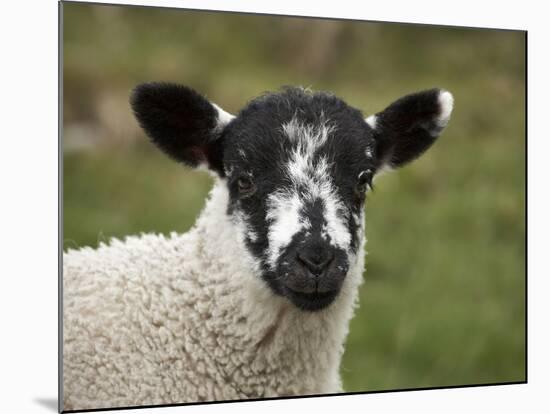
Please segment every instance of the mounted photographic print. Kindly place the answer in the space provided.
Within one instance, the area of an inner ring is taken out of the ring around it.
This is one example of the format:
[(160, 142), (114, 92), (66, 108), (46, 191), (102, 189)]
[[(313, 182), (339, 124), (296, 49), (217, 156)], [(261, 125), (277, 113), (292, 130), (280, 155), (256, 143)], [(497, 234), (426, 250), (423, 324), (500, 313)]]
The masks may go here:
[(525, 132), (526, 32), (145, 7), (61, 2), (62, 171), (62, 303), (60, 397), (64, 411), (119, 408), (526, 382)]

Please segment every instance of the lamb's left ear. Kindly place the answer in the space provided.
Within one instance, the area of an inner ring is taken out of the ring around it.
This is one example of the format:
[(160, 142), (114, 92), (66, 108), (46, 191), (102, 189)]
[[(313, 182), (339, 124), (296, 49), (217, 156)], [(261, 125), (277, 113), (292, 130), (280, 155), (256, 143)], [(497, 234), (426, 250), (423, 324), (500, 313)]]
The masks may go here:
[(448, 123), (453, 107), (453, 97), (450, 92), (440, 89), (431, 89), (402, 97), (390, 105), (383, 111), (367, 118), (366, 121), (373, 130), (376, 144), (376, 154), (382, 166), (386, 165), (394, 168), (399, 167), (417, 158), (432, 145)]
[(130, 102), (134, 113), (140, 125), (155, 144), (172, 158), (193, 167), (197, 167), (203, 165), (223, 176), (223, 144), (220, 139), (221, 133), (225, 127), (234, 117), (215, 105), (191, 88), (177, 84), (152, 82), (139, 85), (132, 91)]

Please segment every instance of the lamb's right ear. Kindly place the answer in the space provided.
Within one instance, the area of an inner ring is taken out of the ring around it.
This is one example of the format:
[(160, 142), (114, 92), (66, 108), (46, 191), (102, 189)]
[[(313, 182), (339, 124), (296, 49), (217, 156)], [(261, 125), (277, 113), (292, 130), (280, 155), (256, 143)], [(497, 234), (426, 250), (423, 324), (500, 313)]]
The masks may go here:
[(192, 167), (197, 167), (203, 165), (223, 176), (223, 144), (220, 139), (221, 133), (225, 127), (234, 117), (217, 106), (189, 87), (176, 84), (151, 82), (138, 85), (132, 92), (130, 102), (134, 113), (140, 125), (155, 144), (169, 156)]

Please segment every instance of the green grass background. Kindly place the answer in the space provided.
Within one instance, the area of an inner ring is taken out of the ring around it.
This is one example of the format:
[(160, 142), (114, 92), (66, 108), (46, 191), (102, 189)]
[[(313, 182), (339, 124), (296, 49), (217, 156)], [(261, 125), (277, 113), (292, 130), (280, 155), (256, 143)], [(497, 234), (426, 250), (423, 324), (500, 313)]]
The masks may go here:
[(415, 163), (379, 178), (366, 206), (368, 240), (365, 281), (361, 289), (361, 305), (353, 319), (342, 366), (345, 391), (360, 391), (517, 381), (525, 380), (525, 34), (520, 32), (342, 21), (120, 7), (64, 3), (64, 106), (63, 167), (64, 249), (73, 248), (142, 232), (183, 232), (190, 228), (204, 203), (212, 179), (206, 174), (187, 169), (169, 160), (146, 141), (132, 117), (128, 105), (128, 91), (137, 83), (149, 80), (176, 81), (190, 85), (233, 113), (255, 95), (288, 84), (332, 91), (369, 115), (404, 94), (436, 86), (447, 88), (455, 95), (455, 108), (450, 125), (433, 148)]

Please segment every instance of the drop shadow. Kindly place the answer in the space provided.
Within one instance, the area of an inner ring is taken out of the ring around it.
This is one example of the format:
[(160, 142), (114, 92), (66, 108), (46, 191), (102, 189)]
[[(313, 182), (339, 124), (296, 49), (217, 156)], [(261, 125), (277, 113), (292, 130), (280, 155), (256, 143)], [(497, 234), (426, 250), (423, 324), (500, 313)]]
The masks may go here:
[(54, 412), (58, 412), (58, 399), (56, 398), (36, 398), (35, 397), (34, 402)]

